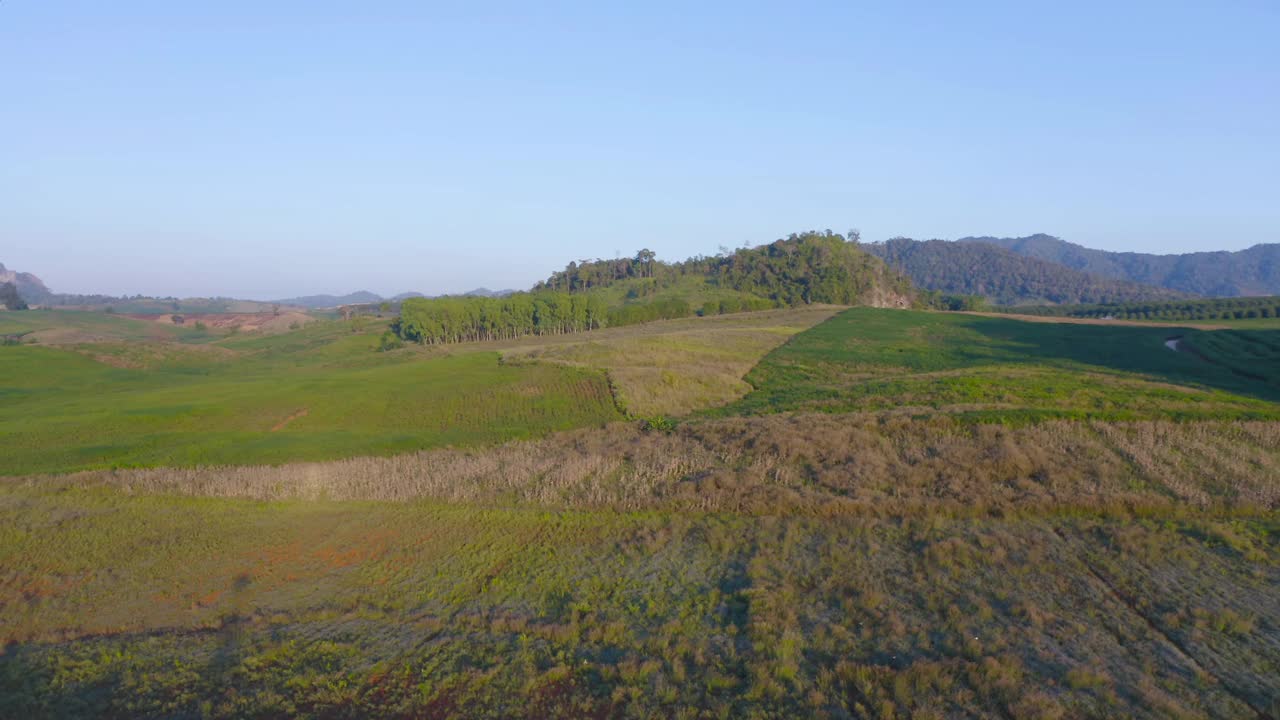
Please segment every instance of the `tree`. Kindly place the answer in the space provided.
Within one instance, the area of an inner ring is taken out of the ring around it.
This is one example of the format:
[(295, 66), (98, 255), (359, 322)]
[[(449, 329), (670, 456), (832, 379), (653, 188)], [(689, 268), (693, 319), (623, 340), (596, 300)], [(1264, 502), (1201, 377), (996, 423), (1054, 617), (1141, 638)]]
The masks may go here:
[(19, 294), (15, 285), (9, 282), (0, 285), (0, 302), (8, 309), (12, 311), (19, 311), (29, 309), (27, 304)]
[(635, 263), (639, 266), (641, 273), (641, 277), (653, 277), (654, 267), (654, 263), (656, 256), (654, 252), (646, 248), (639, 251), (635, 258)]

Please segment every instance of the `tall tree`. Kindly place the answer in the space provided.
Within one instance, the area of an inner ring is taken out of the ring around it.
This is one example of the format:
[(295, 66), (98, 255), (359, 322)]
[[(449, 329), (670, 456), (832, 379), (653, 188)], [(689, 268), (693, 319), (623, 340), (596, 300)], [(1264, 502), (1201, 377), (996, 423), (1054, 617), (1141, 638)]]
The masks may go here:
[(7, 282), (0, 285), (0, 303), (10, 310), (15, 311), (27, 310), (28, 306), (18, 292), (16, 287), (13, 283)]

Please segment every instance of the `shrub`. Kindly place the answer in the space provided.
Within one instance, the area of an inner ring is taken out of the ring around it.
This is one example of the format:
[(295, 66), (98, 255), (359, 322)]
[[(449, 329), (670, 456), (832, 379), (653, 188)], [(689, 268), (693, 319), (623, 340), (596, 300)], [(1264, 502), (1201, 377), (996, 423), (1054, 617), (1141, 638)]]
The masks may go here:
[(665, 434), (671, 434), (676, 428), (676, 422), (666, 416), (659, 415), (641, 419), (641, 428), (646, 432), (657, 432)]

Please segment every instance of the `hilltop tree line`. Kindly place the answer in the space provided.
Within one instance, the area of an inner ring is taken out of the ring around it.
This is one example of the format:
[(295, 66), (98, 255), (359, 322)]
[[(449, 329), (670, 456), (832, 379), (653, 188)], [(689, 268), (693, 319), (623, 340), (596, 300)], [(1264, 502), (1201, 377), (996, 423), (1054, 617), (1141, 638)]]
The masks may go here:
[(1047, 261), (1025, 256), (995, 245), (976, 242), (918, 241), (905, 238), (895, 238), (883, 243), (868, 244), (863, 247), (907, 275), (921, 288), (946, 294), (981, 296), (998, 305), (1044, 304), (1118, 303), (1173, 300), (1184, 296), (1174, 291), (1094, 275)]
[(714, 285), (768, 299), (783, 307), (813, 303), (860, 304), (874, 290), (884, 290), (909, 296), (912, 292), (910, 282), (861, 249), (857, 232), (852, 231), (846, 236), (827, 230), (790, 235), (767, 245), (724, 252), (712, 257), (698, 256), (682, 262), (670, 263), (656, 260), (652, 251), (643, 249), (633, 258), (574, 262), (535, 287), (535, 291), (545, 289), (579, 293), (633, 279), (652, 279), (658, 287), (673, 285), (681, 277), (693, 275), (705, 278)]
[[(796, 234), (765, 246), (675, 263), (660, 262), (647, 248), (629, 258), (573, 262), (527, 292), (499, 298), (476, 297), (414, 298), (405, 300), (391, 330), (398, 340), (433, 344), (557, 334), (697, 315), (720, 314), (816, 303), (860, 305), (880, 291), (910, 299), (914, 293), (908, 281), (859, 249), (855, 233), (849, 239), (830, 231)], [(740, 297), (709, 301), (695, 308), (685, 299), (669, 297), (644, 300), (690, 275), (701, 277), (708, 285), (743, 293)], [(623, 304), (610, 308), (598, 291), (620, 283), (631, 284)]]
[(1160, 303), (1099, 304), (1066, 306), (1004, 307), (999, 311), (1046, 316), (1133, 320), (1223, 320), (1269, 318), (1280, 318), (1280, 296), (1263, 297), (1202, 299)]

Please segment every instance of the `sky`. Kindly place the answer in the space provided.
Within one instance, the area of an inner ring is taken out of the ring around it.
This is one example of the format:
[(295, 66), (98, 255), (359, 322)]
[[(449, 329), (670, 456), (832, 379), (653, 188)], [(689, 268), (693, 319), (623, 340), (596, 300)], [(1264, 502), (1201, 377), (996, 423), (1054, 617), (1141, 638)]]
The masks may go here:
[(805, 229), (860, 230), (864, 240), (1051, 234), (1094, 248), (1148, 252), (1236, 249), (1280, 240), (1280, 8), (1276, 0), (1200, 2), (560, 2), (437, 2), (0, 0), (0, 263), (38, 275), (59, 292), (274, 298), (365, 289), (384, 294), (526, 287), (571, 260), (629, 255), (644, 246), (671, 260), (774, 239)]

